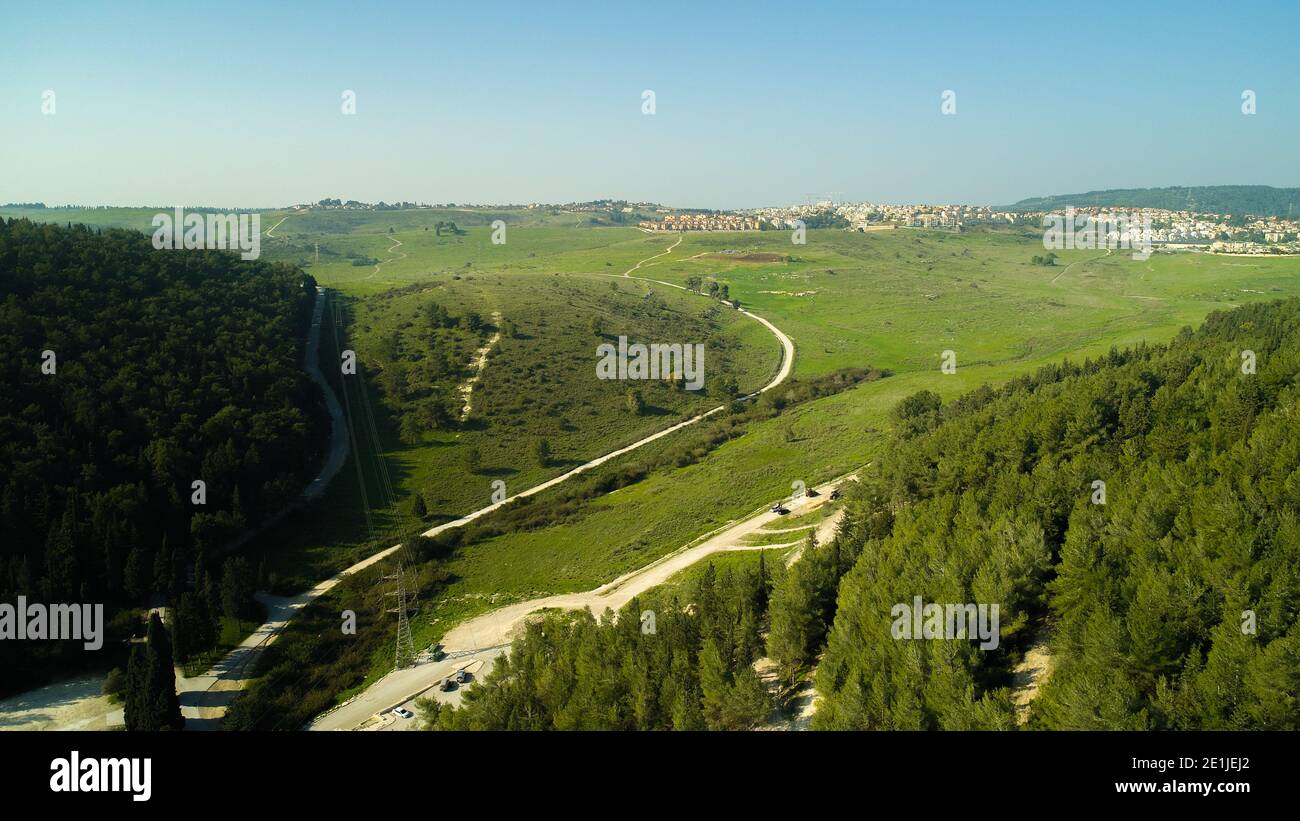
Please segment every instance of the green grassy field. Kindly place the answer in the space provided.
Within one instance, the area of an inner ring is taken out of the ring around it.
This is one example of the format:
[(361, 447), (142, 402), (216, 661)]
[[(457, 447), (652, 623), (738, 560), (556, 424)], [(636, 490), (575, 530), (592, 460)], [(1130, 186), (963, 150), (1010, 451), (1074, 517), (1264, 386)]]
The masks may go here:
[[(635, 281), (521, 273), (430, 281), (424, 288), (388, 298), (366, 297), (356, 301), (356, 332), (352, 337), (360, 359), (372, 373), (382, 370), (372, 354), (386, 336), (397, 333), (404, 346), (410, 336), (421, 334), (420, 313), (431, 299), (451, 310), (499, 314), (517, 333), (502, 334), (489, 353), (481, 378), (473, 387), (471, 412), (461, 427), (430, 432), (408, 446), (391, 445), (385, 456), (406, 479), (402, 487), (424, 495), (433, 519), (454, 518), (489, 503), (493, 482), (505, 481), (507, 493), (526, 489), (552, 476), (724, 402), (711, 387), (730, 377), (744, 391), (756, 390), (772, 378), (780, 355), (771, 336), (760, 325), (701, 297), (660, 287), (653, 302), (645, 300), (646, 287)], [(702, 392), (678, 390), (661, 381), (630, 382), (595, 378), (596, 346), (603, 343), (616, 344), (620, 334), (632, 340), (699, 341), (706, 346), (708, 380)], [(549, 464), (541, 466), (533, 456), (532, 445), (545, 438), (553, 453)], [(640, 416), (627, 410), (627, 391), (639, 390), (646, 407)], [(602, 324), (601, 334), (593, 334), (589, 323), (597, 316)], [(382, 401), (390, 417), (398, 411), (386, 396)], [(463, 384), (472, 371), (462, 370), (457, 379)], [(470, 452), (477, 453), (477, 467), (466, 460)], [(380, 429), (391, 429), (395, 421), (385, 418)]]

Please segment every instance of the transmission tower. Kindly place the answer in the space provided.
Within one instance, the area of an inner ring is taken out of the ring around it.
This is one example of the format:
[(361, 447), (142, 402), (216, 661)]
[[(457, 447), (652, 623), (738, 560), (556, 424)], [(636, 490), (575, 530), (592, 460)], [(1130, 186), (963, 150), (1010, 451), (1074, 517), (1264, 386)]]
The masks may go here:
[(394, 589), (386, 592), (385, 597), (391, 596), (396, 597), (396, 607), (386, 609), (388, 613), (397, 613), (397, 630), (395, 646), (395, 669), (411, 666), (415, 656), (414, 644), (409, 622), (406, 592), (404, 582), (403, 566), (399, 563), (395, 574), (383, 576), (382, 579), (387, 582), (393, 582)]

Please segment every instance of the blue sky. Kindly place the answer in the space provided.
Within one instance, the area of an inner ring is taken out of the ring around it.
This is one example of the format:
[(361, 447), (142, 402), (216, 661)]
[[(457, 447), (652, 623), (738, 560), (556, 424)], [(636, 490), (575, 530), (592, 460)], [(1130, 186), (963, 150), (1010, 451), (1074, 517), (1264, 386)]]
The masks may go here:
[[(0, 200), (88, 204), (274, 206), (328, 197), (436, 202), (559, 202), (609, 196), (699, 207), (777, 206), (832, 192), (857, 201), (1006, 203), (1028, 196), (1116, 187), (1217, 184), (1300, 185), (1300, 3), (973, 4), (969, 3), (437, 3), (79, 3), (46, 1), (7, 6), (0, 34)], [(339, 111), (342, 91), (356, 91), (356, 116)], [(1244, 89), (1257, 93), (1257, 114), (1240, 113)], [(957, 114), (940, 114), (944, 90), (956, 91)], [(656, 92), (656, 114), (640, 113), (645, 89)], [(56, 114), (40, 111), (45, 89), (55, 91)]]

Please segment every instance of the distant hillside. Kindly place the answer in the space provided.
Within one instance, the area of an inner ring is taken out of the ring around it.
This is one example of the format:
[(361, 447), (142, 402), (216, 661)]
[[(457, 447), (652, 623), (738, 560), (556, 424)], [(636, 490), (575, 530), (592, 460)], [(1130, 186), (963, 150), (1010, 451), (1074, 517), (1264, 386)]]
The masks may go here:
[(1054, 211), (1070, 206), (1081, 207), (1086, 206), (1143, 207), (1225, 214), (1294, 217), (1300, 216), (1300, 188), (1280, 188), (1258, 185), (1206, 186), (1101, 190), (1079, 194), (1057, 195), (1024, 199), (1005, 208), (1016, 211)]

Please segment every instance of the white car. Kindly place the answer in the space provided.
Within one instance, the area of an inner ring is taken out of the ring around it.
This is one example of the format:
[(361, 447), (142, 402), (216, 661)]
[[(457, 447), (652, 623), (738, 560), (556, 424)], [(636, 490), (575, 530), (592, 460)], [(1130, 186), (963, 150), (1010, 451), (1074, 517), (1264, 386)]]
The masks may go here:
[(402, 707), (393, 708), (393, 714), (404, 719), (410, 719), (414, 717), (414, 712)]

